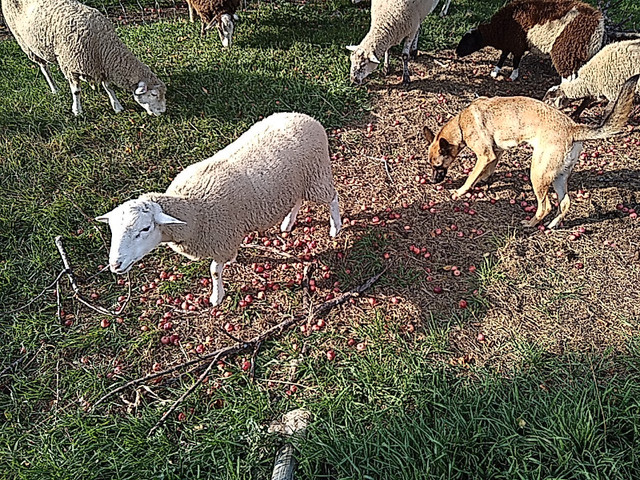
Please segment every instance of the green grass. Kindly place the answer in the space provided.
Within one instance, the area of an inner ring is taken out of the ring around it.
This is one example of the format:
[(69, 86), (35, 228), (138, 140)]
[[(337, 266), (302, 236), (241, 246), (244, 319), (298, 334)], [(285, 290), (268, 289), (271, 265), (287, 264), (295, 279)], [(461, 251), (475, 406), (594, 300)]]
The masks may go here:
[[(108, 403), (93, 413), (83, 409), (114, 384), (106, 377), (118, 361), (127, 367), (123, 377), (132, 378), (145, 360), (140, 357), (158, 340), (159, 332), (139, 333), (139, 326), (155, 320), (136, 318), (143, 308), (136, 305), (126, 327), (99, 328), (100, 316), (81, 311), (71, 328), (61, 326), (56, 317), (56, 298), (50, 291), (29, 309), (6, 315), (41, 291), (62, 268), (52, 238), (61, 234), (78, 273), (89, 276), (107, 259), (103, 229), (90, 219), (124, 200), (150, 190), (164, 188), (177, 171), (227, 145), (260, 117), (277, 111), (296, 110), (316, 116), (328, 129), (361, 120), (372, 102), (366, 91), (348, 85), (348, 55), (343, 47), (362, 38), (368, 24), (368, 12), (344, 0), (306, 5), (262, 2), (244, 13), (233, 50), (223, 51), (214, 35), (203, 41), (197, 33), (200, 28), (179, 20), (118, 29), (122, 39), (168, 84), (168, 114), (151, 119), (124, 92), (117, 92), (127, 111), (115, 116), (104, 93), (83, 89), (84, 117), (71, 117), (69, 92), (58, 70), (53, 70), (62, 94), (50, 96), (44, 79), (12, 40), (0, 42), (0, 312), (0, 372), (27, 353), (19, 364), (0, 377), (0, 479), (162, 479), (205, 478), (228, 479), (268, 478), (279, 440), (266, 433), (266, 424), (297, 405), (311, 409), (315, 421), (301, 446), (299, 478), (407, 479), (422, 478), (628, 479), (639, 469), (640, 401), (640, 366), (637, 355), (547, 357), (532, 346), (522, 346), (522, 368), (506, 376), (472, 367), (447, 367), (438, 358), (448, 349), (448, 334), (458, 320), (432, 317), (421, 336), (410, 336), (387, 324), (384, 311), (361, 315), (354, 335), (368, 347), (359, 354), (337, 333), (320, 332), (301, 339), (296, 331), (263, 347), (258, 358), (258, 379), (282, 371), (298, 355), (292, 345), (309, 342), (313, 353), (300, 358), (297, 383), (303, 386), (299, 395), (287, 396), (282, 388), (267, 388), (264, 382), (251, 383), (238, 371), (210, 396), (199, 390), (181, 409), (188, 414), (186, 422), (171, 421), (158, 435), (147, 439), (147, 433), (167, 406), (149, 397), (129, 413)], [(420, 45), (424, 51), (451, 46), (464, 31), (495, 10), (502, 1), (478, 2), (454, 1), (450, 18), (428, 18)], [(337, 277), (352, 285), (380, 269), (388, 238), (367, 231), (353, 247)], [(208, 270), (202, 263), (177, 266), (175, 257), (158, 251), (156, 261), (185, 273), (183, 281), (165, 285), (166, 293), (177, 294)], [(394, 284), (409, 288), (421, 272), (404, 267), (383, 278), (381, 288)], [(192, 379), (186, 378), (165, 388), (150, 387), (162, 400), (178, 397)], [(489, 260), (480, 270), (480, 291), (501, 274)], [(90, 4), (111, 11), (123, 5), (135, 10), (139, 3), (103, 1)], [(113, 286), (99, 291), (106, 305), (124, 292)], [(153, 273), (134, 272), (134, 294)], [(330, 345), (338, 352), (337, 362), (327, 362), (322, 351)], [(630, 1), (624, 7), (640, 19), (639, 7)], [(639, 354), (638, 339), (631, 340), (631, 350)], [(228, 292), (238, 302), (240, 292)]]

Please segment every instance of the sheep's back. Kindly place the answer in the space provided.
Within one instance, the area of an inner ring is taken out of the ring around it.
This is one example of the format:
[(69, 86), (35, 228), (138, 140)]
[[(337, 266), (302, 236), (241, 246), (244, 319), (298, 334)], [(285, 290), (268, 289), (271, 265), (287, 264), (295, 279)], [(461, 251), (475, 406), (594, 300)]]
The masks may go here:
[[(576, 81), (582, 82), (588, 87), (590, 95), (595, 97), (604, 96), (610, 101), (615, 101), (624, 83), (633, 76), (640, 73), (640, 40), (628, 40), (607, 45), (579, 70)], [(636, 88), (636, 92), (640, 94), (640, 83)]]
[(97, 10), (73, 0), (31, 0), (23, 3), (20, 18), (7, 18), (8, 26), (22, 39), (21, 48), (25, 49), (22, 43), (33, 53), (48, 62), (58, 63), (65, 73), (78, 73), (98, 81), (104, 79), (105, 72), (100, 59), (103, 49), (114, 42), (120, 42), (109, 20)]
[(427, 15), (433, 11), (439, 0), (403, 0), (391, 2), (387, 0), (372, 0), (371, 11), (371, 28), (380, 31), (384, 31), (390, 40), (389, 46), (398, 45), (410, 33), (418, 26)]
[(236, 213), (237, 217), (246, 223), (248, 231), (267, 228), (282, 220), (299, 198), (320, 202), (329, 202), (335, 193), (333, 186), (326, 133), (320, 123), (305, 115), (287, 113), (273, 115), (253, 126), (235, 141), (209, 159), (189, 166), (176, 177), (167, 190), (166, 194), (196, 199)]

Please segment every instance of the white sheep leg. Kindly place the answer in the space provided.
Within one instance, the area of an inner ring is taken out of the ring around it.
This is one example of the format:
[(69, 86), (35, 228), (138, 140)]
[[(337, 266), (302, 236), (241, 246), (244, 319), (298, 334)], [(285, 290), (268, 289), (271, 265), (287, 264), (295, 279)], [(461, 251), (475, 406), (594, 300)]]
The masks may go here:
[(194, 21), (194, 10), (192, 6), (188, 1), (187, 3), (188, 7), (189, 17), (190, 23), (193, 23)]
[(285, 218), (282, 223), (280, 228), (282, 232), (290, 232), (292, 229), (297, 217), (297, 215), (302, 205), (302, 199), (299, 199), (295, 204), (291, 211)]
[(512, 72), (509, 78), (510, 78), (511, 81), (515, 81), (519, 76), (519, 69), (517, 68), (515, 68)]
[(451, 2), (451, 0), (446, 0), (446, 1), (441, 11), (440, 16), (443, 17), (447, 15), (448, 14), (448, 10)]
[(412, 43), (410, 49), (410, 56), (415, 59), (417, 57), (418, 49), (418, 43), (420, 31), (420, 27), (418, 27), (418, 29), (412, 41)]
[(338, 198), (337, 193), (329, 205), (330, 213), (330, 237), (336, 237), (340, 231), (342, 224)]
[(413, 35), (409, 35), (405, 40), (403, 47), (402, 53), (403, 65), (403, 75), (402, 84), (410, 84), (409, 60), (410, 52), (414, 37), (417, 35), (417, 30)]
[(109, 97), (110, 102), (115, 112), (118, 113), (122, 112), (124, 109), (120, 103), (117, 98), (114, 90), (110, 86), (108, 82), (101, 82), (103, 87), (107, 93)]
[(490, 74), (490, 76), (493, 78), (497, 78), (497, 77), (501, 70), (501, 67), (497, 66), (496, 65)]
[(210, 270), (212, 281), (212, 293), (210, 297), (210, 303), (213, 307), (221, 304), (225, 294), (222, 279), (222, 272), (224, 265), (223, 263), (218, 263), (213, 260), (210, 266)]
[(80, 96), (81, 90), (79, 77), (71, 75), (69, 81), (73, 101), (72, 106), (72, 110), (73, 114), (77, 116), (82, 114), (82, 108), (80, 100)]
[(386, 77), (389, 74), (390, 70), (390, 60), (389, 51), (387, 50), (384, 55), (383, 72), (383, 73)]
[(39, 66), (41, 71), (45, 78), (45, 79), (53, 94), (57, 94), (58, 90), (51, 76), (49, 69), (47, 65), (43, 63), (39, 63)]

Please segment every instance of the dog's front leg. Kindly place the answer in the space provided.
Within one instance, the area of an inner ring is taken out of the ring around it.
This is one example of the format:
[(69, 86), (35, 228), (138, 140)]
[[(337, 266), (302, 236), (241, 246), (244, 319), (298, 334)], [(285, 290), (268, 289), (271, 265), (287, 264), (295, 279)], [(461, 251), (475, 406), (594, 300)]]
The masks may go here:
[(497, 162), (497, 157), (493, 154), (486, 156), (479, 156), (475, 165), (473, 169), (469, 175), (463, 186), (458, 189), (454, 192), (457, 197), (461, 197), (469, 191), (477, 182), (486, 170), (493, 162)]

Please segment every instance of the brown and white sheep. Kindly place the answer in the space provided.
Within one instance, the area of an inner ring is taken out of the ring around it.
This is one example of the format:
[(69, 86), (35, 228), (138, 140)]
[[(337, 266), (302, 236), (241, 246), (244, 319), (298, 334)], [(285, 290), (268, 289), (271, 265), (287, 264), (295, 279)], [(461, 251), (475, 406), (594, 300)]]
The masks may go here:
[(231, 47), (235, 24), (239, 19), (235, 12), (240, 6), (241, 0), (186, 0), (189, 10), (190, 21), (194, 22), (194, 10), (198, 15), (202, 21), (201, 34), (205, 35), (206, 31), (216, 26), (222, 45), (226, 48)]
[(605, 20), (602, 12), (588, 4), (578, 0), (515, 0), (498, 11), (489, 21), (464, 35), (455, 51), (458, 56), (463, 57), (490, 45), (503, 52), (491, 75), (496, 78), (509, 54), (513, 54), (513, 71), (510, 79), (514, 80), (518, 77), (521, 58), (528, 51), (538, 54), (549, 54), (555, 69), (564, 80), (574, 77), (579, 69), (583, 65), (601, 49), (605, 36)]

